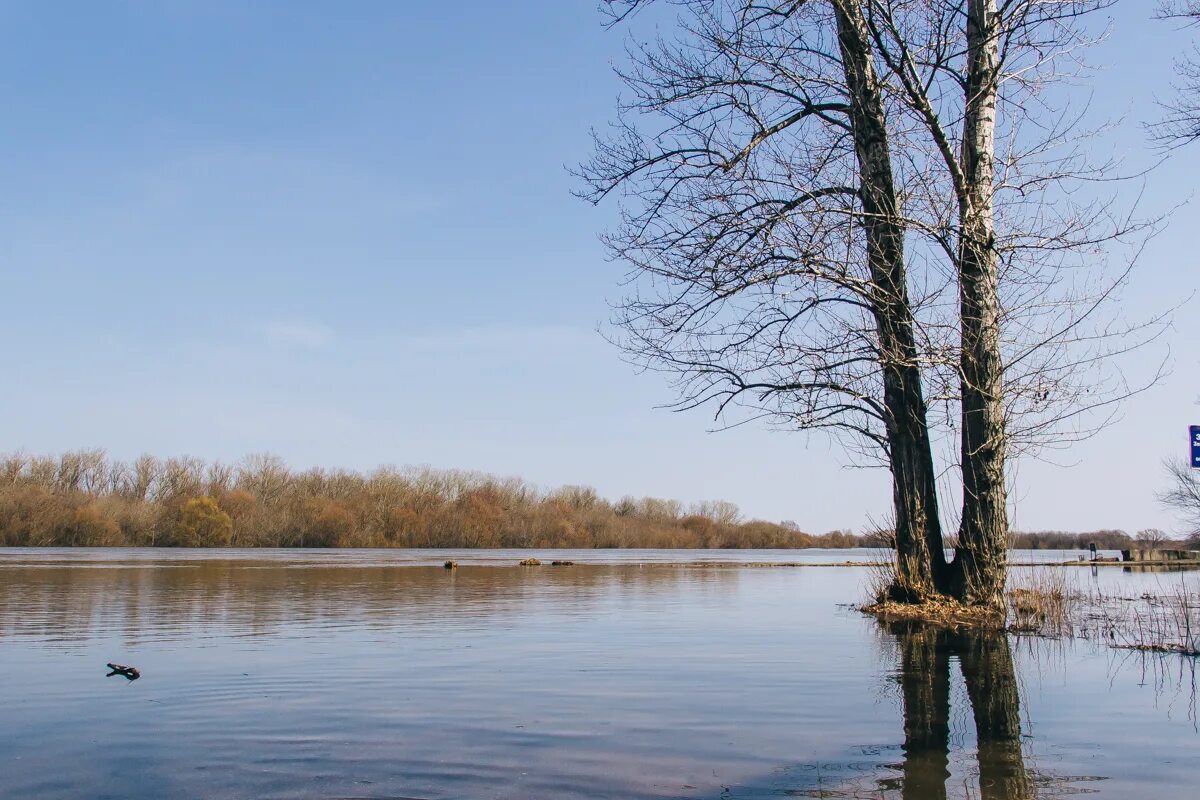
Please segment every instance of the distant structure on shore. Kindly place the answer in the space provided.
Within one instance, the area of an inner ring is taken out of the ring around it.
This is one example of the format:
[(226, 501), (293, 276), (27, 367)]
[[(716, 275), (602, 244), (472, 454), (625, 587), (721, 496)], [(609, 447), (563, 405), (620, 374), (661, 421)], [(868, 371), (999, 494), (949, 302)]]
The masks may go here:
[(1163, 563), (1190, 562), (1200, 566), (1200, 550), (1168, 549), (1153, 548), (1151, 549), (1132, 549), (1122, 550), (1122, 558), (1124, 562), (1145, 563)]

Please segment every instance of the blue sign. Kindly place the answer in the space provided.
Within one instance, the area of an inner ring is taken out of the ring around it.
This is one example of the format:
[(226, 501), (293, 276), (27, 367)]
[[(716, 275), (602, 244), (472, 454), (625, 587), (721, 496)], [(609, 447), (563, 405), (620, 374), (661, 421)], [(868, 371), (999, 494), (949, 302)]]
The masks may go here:
[(1195, 425), (1189, 428), (1190, 448), (1191, 458), (1190, 456), (1191, 468), (1200, 469), (1200, 425)]

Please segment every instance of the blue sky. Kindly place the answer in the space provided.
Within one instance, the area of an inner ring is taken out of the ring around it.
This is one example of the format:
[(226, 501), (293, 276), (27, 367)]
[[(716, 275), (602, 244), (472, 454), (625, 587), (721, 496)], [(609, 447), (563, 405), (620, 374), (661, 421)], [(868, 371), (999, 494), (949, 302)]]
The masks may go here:
[[(589, 155), (589, 129), (610, 119), (618, 89), (609, 64), (622, 54), (623, 33), (603, 30), (592, 2), (240, 2), (177, 0), (170, 2), (9, 3), (0, 8), (0, 99), (6, 112), (0, 163), (0, 307), (6, 392), (0, 393), (0, 447), (40, 453), (99, 446), (118, 456), (186, 454), (230, 460), (249, 452), (274, 451), (297, 467), (426, 464), (518, 475), (543, 485), (589, 483), (611, 498), (627, 494), (734, 500), (750, 515), (795, 521), (810, 530), (860, 526), (887, 506), (886, 475), (845, 469), (839, 449), (823, 439), (750, 428), (708, 434), (709, 417), (655, 410), (672, 396), (660, 376), (636, 374), (597, 333), (619, 291), (620, 266), (606, 262), (596, 236), (614, 215), (573, 199), (567, 167)], [(1154, 501), (1163, 456), (1183, 453), (1188, 422), (1200, 422), (1196, 302), (1184, 307), (1170, 336), (1174, 374), (1126, 406), (1122, 420), (1102, 435), (1053, 458), (1067, 467), (1030, 462), (1017, 471), (1015, 524), (1022, 528), (1166, 527), (1173, 521)], [(1136, 119), (1149, 117), (1189, 36), (1149, 20), (1146, 4), (1126, 0), (1093, 60), (1104, 69), (1094, 87), (1096, 106), (1129, 116), (1115, 140), (1132, 164), (1151, 160)], [(1200, 287), (1194, 234), (1200, 219), (1194, 204), (1182, 206), (1147, 252), (1125, 300), (1134, 316), (1177, 302)], [(1146, 206), (1161, 210), (1191, 200), (1200, 161), (1200, 145), (1177, 155), (1146, 182)]]

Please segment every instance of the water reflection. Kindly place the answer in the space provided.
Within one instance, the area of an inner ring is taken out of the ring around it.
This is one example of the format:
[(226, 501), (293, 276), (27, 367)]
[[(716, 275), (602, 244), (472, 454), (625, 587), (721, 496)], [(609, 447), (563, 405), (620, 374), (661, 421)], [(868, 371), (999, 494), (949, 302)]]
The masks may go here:
[(53, 564), (34, 569), (0, 569), (0, 640), (17, 637), (69, 648), (82, 646), (95, 637), (118, 632), (130, 647), (143, 642), (188, 639), (215, 633), (251, 636), (310, 636), (326, 627), (380, 628), (401, 625), (409, 629), (438, 628), (450, 620), (476, 627), (500, 623), (528, 614), (586, 617), (602, 607), (671, 607), (683, 587), (709, 595), (735, 592), (739, 571), (713, 568), (683, 569), (659, 566), (516, 569), (480, 567), (448, 571), (438, 567), (350, 566), (306, 563), (293, 565), (214, 559), (146, 567), (112, 563), (82, 568), (74, 564)]
[(901, 786), (903, 800), (940, 800), (948, 796), (946, 785), (950, 775), (951, 663), (957, 660), (967, 691), (976, 733), (979, 789), (982, 800), (1029, 800), (1035, 796), (1022, 749), (1021, 708), (1017, 677), (1007, 635), (1002, 631), (951, 631), (910, 623), (889, 625), (890, 632), (897, 637), (900, 654), (899, 674), (904, 724), (904, 758)]
[[(1113, 650), (1063, 644), (1054, 659), (1001, 634), (948, 633), (912, 626), (887, 628), (844, 606), (861, 599), (866, 570), (585, 565), (557, 568), (398, 566), (370, 553), (257, 558), (195, 553), (83, 557), (47, 553), (26, 563), (0, 556), (0, 654), (17, 681), (0, 683), (0, 792), (5, 800), (73, 800), (78, 797), (165, 798), (488, 798), (760, 800), (792, 796), (898, 800), (1053, 797), (1099, 790), (1103, 797), (1134, 797), (1147, 786), (1156, 799), (1192, 800), (1195, 733), (1192, 723), (1155, 706), (1155, 689), (1111, 677)], [(105, 678), (100, 666), (108, 660), (141, 668), (139, 681)], [(1126, 595), (1144, 578), (1112, 571)], [(1100, 769), (1112, 772), (1102, 784), (1077, 777)]]

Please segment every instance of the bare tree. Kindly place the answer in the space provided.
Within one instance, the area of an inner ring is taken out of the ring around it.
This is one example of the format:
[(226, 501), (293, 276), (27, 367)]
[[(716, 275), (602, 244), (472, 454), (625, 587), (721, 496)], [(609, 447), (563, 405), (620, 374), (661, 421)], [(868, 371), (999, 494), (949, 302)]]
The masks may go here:
[(289, 473), (286, 465), (280, 457), (264, 453), (251, 455), (242, 459), (237, 468), (236, 483), (239, 488), (245, 488), (267, 505), (279, 502), (284, 493)]
[(39, 485), (47, 487), (56, 487), (59, 470), (59, 460), (52, 456), (33, 456), (28, 461), (27, 472), (32, 480)]
[[(739, 508), (736, 504), (726, 501), (705, 501), (692, 505), (688, 510), (689, 514), (706, 518), (718, 524), (729, 525), (734, 525), (743, 521), (743, 517)], [(572, 504), (578, 507), (580, 502), (572, 497)]]
[(59, 491), (73, 491), (79, 489), (82, 481), (84, 467), (82, 453), (78, 451), (67, 451), (60, 456), (57, 471), (55, 485)]
[(120, 461), (113, 461), (108, 465), (106, 486), (103, 491), (110, 495), (129, 495), (134, 473), (126, 462)]
[(897, 588), (916, 589), (918, 597), (944, 588), (946, 565), (937, 510), (936, 481), (914, 327), (914, 314), (909, 294), (903, 245), (906, 229), (895, 187), (887, 120), (882, 99), (884, 86), (874, 72), (871, 34), (859, 0), (833, 0), (844, 72), (851, 100), (851, 120), (862, 187), (860, 191), (873, 293), (873, 313), (879, 337), (890, 463), (895, 482), (896, 539), (900, 577)]
[(1200, 546), (1200, 471), (1194, 470), (1187, 461), (1171, 459), (1164, 462), (1170, 481), (1168, 488), (1158, 495), (1159, 501), (1176, 512), (1186, 527), (1185, 531), (1191, 546)]
[(205, 465), (197, 458), (184, 456), (166, 459), (162, 464), (155, 498), (163, 502), (181, 501), (187, 498), (203, 495)]
[(99, 448), (80, 452), (78, 455), (81, 469), (80, 474), (80, 488), (86, 493), (94, 495), (99, 494), (105, 490), (109, 480), (109, 463), (105, 452)]
[(1139, 530), (1135, 537), (1135, 541), (1140, 547), (1148, 549), (1156, 549), (1169, 542), (1170, 538), (1165, 532), (1160, 529), (1154, 528)]
[(228, 464), (217, 462), (205, 466), (205, 491), (208, 496), (213, 497), (218, 496), (228, 491), (232, 488), (236, 474), (236, 468)]
[[(1002, 70), (1000, 47), (1012, 15), (1035, 3), (1007, 2), (1002, 17), (994, 0), (918, 4), (898, 2), (867, 2), (880, 54), (897, 79), (907, 105), (925, 127), (942, 161), (957, 203), (957, 219), (950, 220), (956, 240), (948, 251), (956, 267), (959, 291), (959, 367), (961, 426), (962, 509), (952, 594), (974, 597), (986, 604), (1001, 606), (1007, 556), (1008, 526), (1005, 472), (1006, 442), (1003, 363), (1000, 332), (999, 261), (994, 211), (997, 106)], [(927, 34), (913, 42), (913, 29)], [(946, 87), (948, 77), (959, 87)]]
[[(908, 277), (883, 83), (876, 73), (869, 32), (858, 2), (735, 4), (685, 2), (684, 37), (639, 48), (622, 76), (632, 93), (611, 136), (597, 139), (596, 157), (582, 170), (594, 202), (619, 189), (624, 194), (623, 225), (605, 240), (614, 256), (632, 265), (633, 292), (617, 309), (616, 321), (628, 336), (620, 343), (638, 363), (673, 374), (680, 396), (678, 409), (713, 404), (719, 416), (734, 404), (786, 426), (841, 434), (866, 457), (891, 466), (897, 544), (908, 585), (919, 593), (933, 591), (942, 550), (934, 471)], [(662, 125), (650, 136), (638, 125), (649, 118)]]
[(1006, 466), (1010, 453), (1036, 454), (1047, 446), (1074, 441), (1092, 434), (1120, 400), (1158, 379), (1158, 371), (1132, 387), (1113, 359), (1159, 336), (1164, 318), (1128, 323), (1113, 303), (1153, 222), (1135, 219), (1103, 185), (1120, 179), (1118, 165), (1092, 156), (1096, 131), (1084, 124), (1088, 107), (1076, 108), (1058, 92), (1049, 106), (1050, 92), (1088, 73), (1080, 55), (1096, 40), (1085, 18), (1112, 5), (1115, 0), (865, 0), (877, 47), (904, 102), (898, 106), (925, 130), (905, 151), (924, 191), (908, 229), (950, 266), (958, 288), (957, 318), (926, 322), (958, 330), (956, 369), (929, 381), (952, 408), (957, 405), (962, 504), (956, 558), (948, 576), (948, 593), (999, 606), (1002, 602), (1008, 532)]
[[(995, 0), (968, 0), (966, 12), (966, 61), (961, 155), (957, 164), (947, 159), (947, 165), (955, 179), (959, 210), (958, 268), (960, 295), (960, 323), (962, 512), (956, 561), (962, 586), (957, 593), (976, 593), (988, 603), (1002, 604), (1007, 562), (1008, 527), (1005, 464), (1006, 434), (1003, 389), (1003, 368), (1000, 339), (999, 265), (993, 200), (995, 173), (995, 128), (1001, 68), (999, 50), (1003, 25)], [(930, 130), (937, 136), (942, 125), (931, 121)]]
[(23, 453), (14, 453), (4, 456), (0, 461), (0, 485), (4, 485), (11, 486), (16, 484), (24, 474), (29, 460)]
[[(1174, 145), (1190, 143), (1200, 138), (1200, 45), (1194, 44), (1191, 52), (1176, 63), (1177, 82), (1175, 86), (1176, 97), (1163, 106), (1167, 116), (1155, 126), (1155, 137), (1163, 144)], [(1200, 26), (1200, 0), (1164, 0), (1158, 11), (1160, 18), (1180, 21), (1189, 26)]]
[(140, 500), (145, 500), (156, 495), (163, 473), (163, 466), (159, 460), (153, 456), (144, 453), (135, 460), (133, 468), (133, 479), (127, 490), (132, 498)]
[[(1154, 337), (1162, 321), (1123, 325), (1110, 309), (1149, 224), (1135, 220), (1095, 186), (1114, 177), (1111, 164), (1091, 161), (1081, 114), (1047, 107), (1046, 92), (1071, 75), (1090, 40), (1083, 18), (1112, 4), (1110, 0), (800, 0), (766, 3), (747, 0), (679, 0), (681, 36), (634, 48), (623, 77), (632, 94), (584, 172), (592, 201), (620, 190), (623, 221), (606, 240), (614, 257), (630, 264), (630, 295), (616, 307), (623, 346), (636, 362), (674, 376), (681, 409), (712, 404), (720, 417), (736, 405), (790, 428), (831, 430), (859, 453), (887, 464), (892, 472), (900, 576), (922, 594), (928, 589), (1000, 608), (1008, 540), (1006, 464), (1011, 451), (1026, 453), (1090, 434), (1089, 412), (1106, 412), (1133, 389), (1109, 359)], [(959, 443), (947, 466), (960, 469), (962, 502), (955, 561), (947, 564), (942, 547), (932, 445), (937, 436)], [(1131, 248), (1115, 274), (1103, 268), (1117, 244)], [(647, 3), (613, 0), (609, 5), (619, 19)]]

